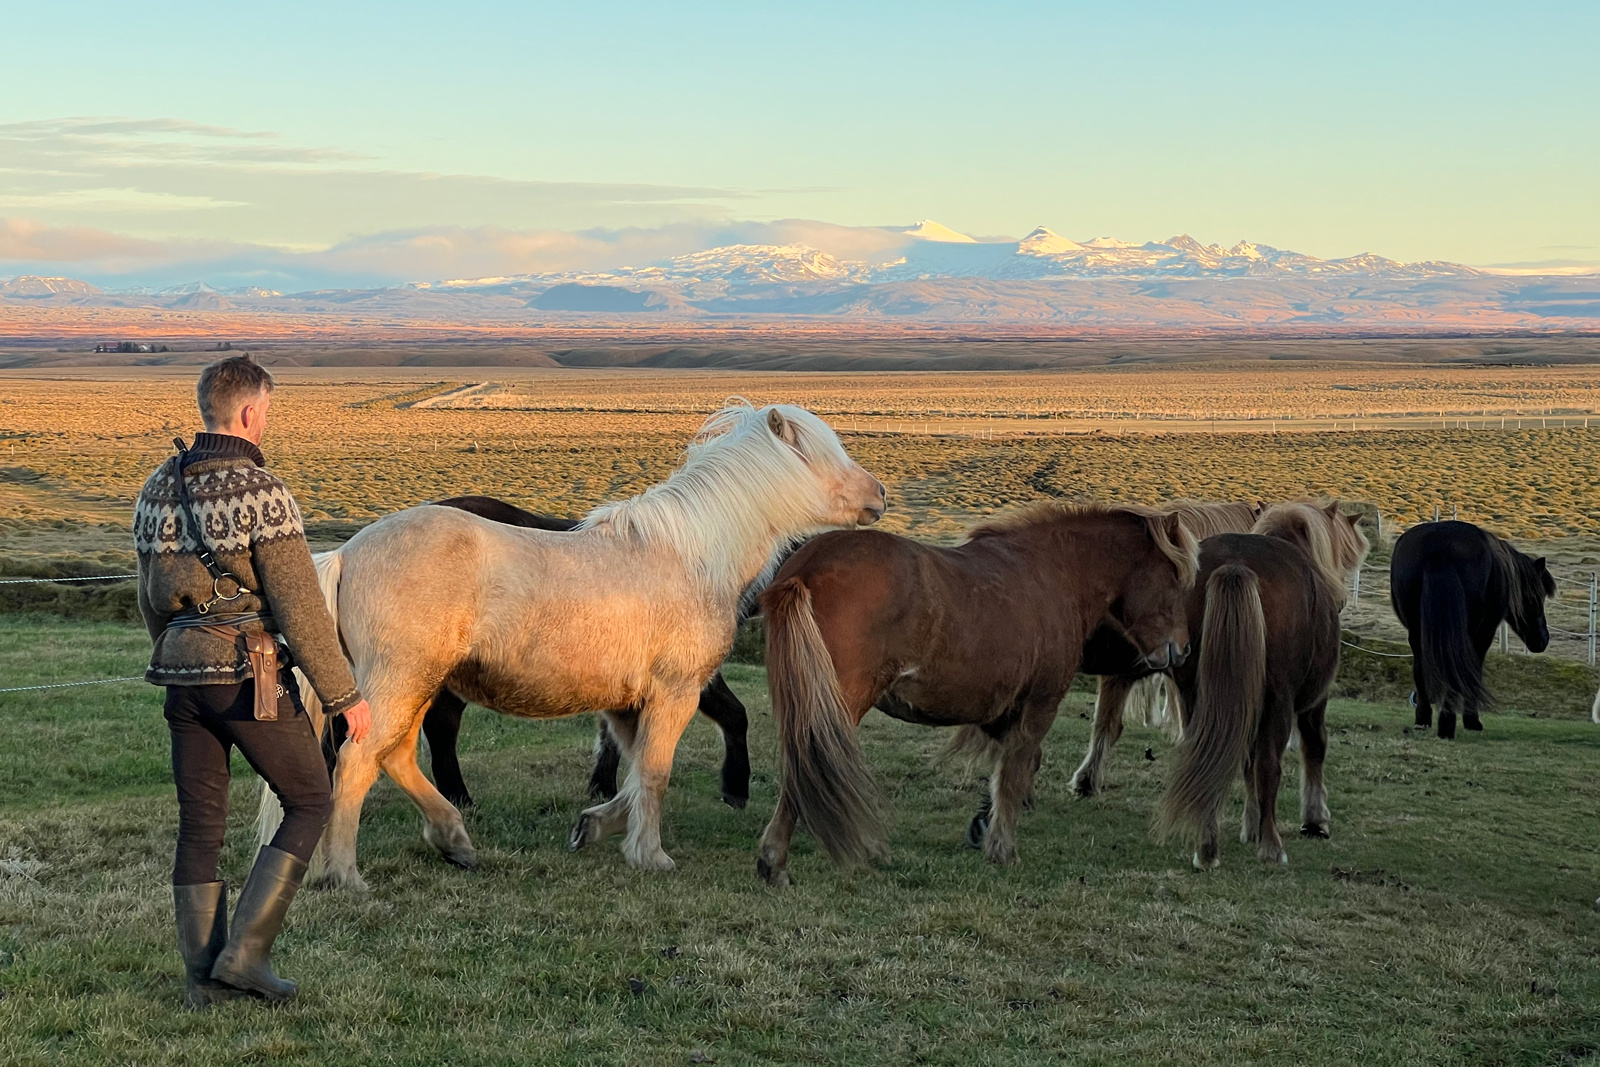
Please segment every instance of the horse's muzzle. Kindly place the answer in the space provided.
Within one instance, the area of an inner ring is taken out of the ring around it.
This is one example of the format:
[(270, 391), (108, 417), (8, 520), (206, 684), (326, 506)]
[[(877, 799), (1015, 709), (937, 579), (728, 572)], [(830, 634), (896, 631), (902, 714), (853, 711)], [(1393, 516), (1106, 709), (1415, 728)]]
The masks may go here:
[(1141, 657), (1140, 664), (1145, 670), (1160, 671), (1174, 669), (1182, 665), (1189, 655), (1190, 646), (1186, 645), (1180, 649), (1174, 641), (1168, 641), (1160, 651), (1159, 657), (1154, 653), (1148, 653)]
[(886, 489), (880, 482), (879, 487), (879, 503), (872, 505), (868, 505), (859, 511), (857, 521), (857, 526), (869, 526), (881, 519), (886, 510)]

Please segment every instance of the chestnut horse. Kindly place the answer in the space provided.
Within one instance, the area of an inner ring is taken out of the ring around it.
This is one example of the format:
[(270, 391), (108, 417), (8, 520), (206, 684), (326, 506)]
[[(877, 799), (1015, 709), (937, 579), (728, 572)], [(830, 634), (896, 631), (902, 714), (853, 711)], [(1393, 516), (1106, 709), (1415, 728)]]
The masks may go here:
[[(1163, 728), (1174, 740), (1182, 731), (1177, 710), (1170, 706), (1166, 675), (1157, 672), (1133, 678), (1119, 673), (1125, 657), (1119, 637), (1113, 632), (1092, 637), (1085, 649), (1083, 672), (1100, 675), (1090, 744), (1084, 759), (1071, 779), (1071, 788), (1078, 797), (1090, 797), (1102, 791), (1104, 760), (1121, 735), (1125, 723), (1136, 714), (1142, 726)], [(1224, 533), (1249, 531), (1267, 505), (1238, 502), (1215, 503), (1181, 500), (1161, 505), (1161, 512), (1176, 515), (1198, 540)], [(969, 831), (969, 844), (977, 848), (988, 816), (986, 807), (977, 814)], [(1110, 647), (1110, 659), (1099, 654), (1103, 638)]]
[(757, 871), (773, 885), (788, 885), (787, 854), (794, 827), (801, 820), (838, 863), (865, 861), (885, 853), (876, 790), (856, 738), (857, 725), (872, 706), (902, 720), (932, 726), (979, 725), (988, 739), (994, 817), (983, 843), (989, 860), (1012, 863), (1018, 807), (1030, 790), (1044, 737), (1079, 666), (1086, 636), (1108, 618), (1153, 671), (1179, 663), (1189, 640), (1182, 605), (1196, 570), (1196, 541), (1179, 520), (1147, 509), (1045, 503), (975, 529), (966, 543), (949, 549), (879, 532), (825, 533), (795, 552), (761, 598), (767, 622), (767, 668), (780, 748), (780, 800), (761, 842)]
[(1199, 641), (1195, 657), (1172, 671), (1185, 721), (1175, 769), (1156, 823), (1161, 836), (1179, 834), (1194, 843), (1194, 866), (1204, 870), (1220, 864), (1219, 813), (1233, 779), (1243, 772), (1246, 780), (1246, 802), (1240, 835), (1242, 843), (1255, 843), (1258, 860), (1287, 864), (1288, 858), (1275, 823), (1283, 755), (1296, 732), (1301, 745), (1301, 834), (1310, 837), (1329, 837), (1329, 813), (1322, 769), (1327, 747), (1326, 706), (1340, 660), (1339, 615), (1347, 599), (1348, 581), (1365, 558), (1369, 546), (1353, 515), (1342, 515), (1337, 501), (1325, 505), (1294, 503), (1271, 507), (1256, 524), (1256, 533), (1219, 535), (1201, 542), (1200, 579), (1188, 598), (1188, 620)]
[[(717, 725), (724, 739), (724, 758), (721, 770), (721, 791), (724, 802), (740, 810), (748, 803), (750, 775), (747, 741), (747, 711), (718, 671), (700, 694), (698, 709)], [(473, 804), (458, 761), (457, 742), (466, 701), (447, 688), (441, 690), (424, 716), (423, 731), (428, 742), (435, 784), (442, 795), (458, 808)], [(580, 520), (533, 513), (497, 498), (467, 495), (435, 501), (436, 505), (457, 508), (503, 524), (532, 529), (570, 531), (579, 525)], [(596, 745), (596, 758), (589, 782), (589, 796), (607, 801), (618, 794), (617, 777), (622, 751), (602, 718)]]
[(602, 709), (631, 766), (617, 797), (582, 812), (568, 842), (573, 849), (625, 830), (624, 856), (635, 867), (664, 870), (674, 866), (660, 842), (660, 807), (679, 737), (732, 644), (740, 596), (783, 546), (819, 530), (875, 522), (885, 508), (884, 486), (850, 458), (827, 423), (805, 409), (784, 405), (756, 409), (742, 400), (712, 415), (690, 445), (686, 461), (668, 479), (634, 498), (597, 508), (571, 533), (519, 529), (451, 508), (424, 505), (392, 514), (366, 527), (340, 549), (316, 557), (319, 580), (373, 717), (370, 735), (361, 745), (347, 740), (339, 751), (321, 881), (363, 889), (354, 851), (362, 800), (382, 771), (393, 777), (426, 817), (425, 838), (453, 862), (471, 867), (477, 860), (458, 810), (442, 797), (415, 763), (423, 714), (442, 687), (499, 712), (541, 719)]

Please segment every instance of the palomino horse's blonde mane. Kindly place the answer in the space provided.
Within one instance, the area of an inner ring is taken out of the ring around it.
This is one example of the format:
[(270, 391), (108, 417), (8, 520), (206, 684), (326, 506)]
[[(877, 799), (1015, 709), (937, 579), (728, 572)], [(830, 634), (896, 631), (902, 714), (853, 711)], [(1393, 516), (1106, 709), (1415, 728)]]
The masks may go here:
[(1328, 502), (1300, 501), (1277, 504), (1267, 509), (1251, 529), (1252, 533), (1285, 538), (1301, 545), (1309, 554), (1319, 576), (1341, 609), (1347, 602), (1353, 577), (1365, 559), (1370, 547), (1369, 542), (1354, 520), (1341, 513), (1338, 500)]
[(829, 426), (805, 408), (777, 404), (768, 409), (781, 417), (781, 432), (776, 432), (771, 420), (746, 399), (734, 398), (705, 421), (686, 449), (686, 461), (664, 481), (631, 498), (597, 507), (586, 516), (578, 529), (608, 530), (637, 542), (666, 546), (694, 564), (704, 581), (719, 588), (748, 561), (732, 558), (729, 547), (761, 540), (777, 530), (789, 530), (822, 509), (817, 471), (833, 468), (843, 473), (854, 465)]
[(1176, 515), (1198, 540), (1225, 533), (1247, 532), (1258, 517), (1258, 509), (1250, 504), (1239, 502), (1210, 502), (1182, 499), (1166, 501), (1158, 507), (1163, 513)]
[(968, 531), (969, 541), (1079, 516), (1127, 513), (1143, 519), (1157, 548), (1173, 565), (1183, 588), (1191, 587), (1198, 573), (1199, 546), (1195, 535), (1180, 519), (1176, 541), (1169, 534), (1164, 520), (1169, 516), (1164, 510), (1135, 505), (1111, 505), (1047, 500), (1031, 504), (978, 525)]

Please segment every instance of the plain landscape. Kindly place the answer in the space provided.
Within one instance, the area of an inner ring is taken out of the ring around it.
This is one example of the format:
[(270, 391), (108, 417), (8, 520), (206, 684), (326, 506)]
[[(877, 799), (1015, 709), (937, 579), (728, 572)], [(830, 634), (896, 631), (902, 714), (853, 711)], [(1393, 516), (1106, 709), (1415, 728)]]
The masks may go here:
[[(1093, 693), (1080, 683), (1051, 733), (1017, 868), (993, 869), (960, 843), (983, 782), (942, 755), (944, 735), (869, 716), (864, 741), (894, 807), (893, 858), (880, 869), (840, 872), (801, 834), (788, 893), (770, 891), (754, 875), (754, 844), (775, 800), (774, 741), (760, 664), (733, 664), (729, 676), (752, 712), (753, 799), (743, 812), (716, 799), (717, 733), (698, 720), (686, 736), (663, 822), (679, 870), (664, 878), (629, 871), (613, 847), (566, 852), (593, 741), (589, 717), (529, 724), (470, 709), (462, 739), (463, 765), (479, 804), (467, 817), (485, 862), (474, 874), (447, 867), (421, 840), (411, 804), (387, 782), (368, 798), (360, 849), (374, 893), (307, 892), (278, 954), (309, 991), (295, 1007), (179, 1015), (165, 881), (174, 817), (158, 691), (139, 682), (0, 696), (0, 1052), (4, 1063), (393, 1062), (1027, 1064), (1069, 1047), (1076, 1062), (1568, 1063), (1600, 1050), (1600, 958), (1592, 910), (1600, 869), (1592, 844), (1600, 729), (1587, 720), (1595, 682), (1584, 639), (1559, 638), (1546, 656), (1491, 653), (1490, 681), (1503, 700), (1484, 732), (1446, 743), (1411, 729), (1406, 663), (1348, 649), (1330, 716), (1333, 841), (1290, 841), (1287, 869), (1261, 869), (1245, 846), (1227, 846), (1221, 872), (1197, 876), (1179, 848), (1153, 842), (1148, 820), (1169, 768), (1170, 746), (1157, 732), (1133, 727), (1113, 754), (1105, 796), (1075, 802), (1065, 784), (1087, 738)], [(1395, 534), (1440, 512), (1479, 522), (1546, 556), (1566, 578), (1551, 624), (1577, 632), (1587, 627), (1587, 576), (1600, 568), (1600, 367), (1581, 338), (1506, 352), (1517, 341), (1375, 342), (1380, 358), (1331, 362), (1214, 345), (1198, 363), (1184, 345), (1104, 349), (1083, 369), (906, 371), (676, 369), (630, 345), (549, 346), (549, 364), (465, 360), (430, 365), (426, 345), (265, 346), (279, 377), (266, 451), (299, 498), (315, 547), (331, 546), (393, 509), (459, 493), (490, 493), (547, 513), (576, 514), (664, 478), (701, 419), (731, 395), (809, 405), (841, 429), (845, 446), (890, 489), (884, 529), (950, 544), (979, 519), (1043, 497), (1134, 501), (1340, 496), (1377, 542), (1366, 587), (1344, 619), (1352, 643), (1398, 653), (1381, 577)], [(0, 379), (0, 573), (8, 577), (125, 574), (134, 562), (126, 523), (143, 477), (193, 425), (193, 367), (216, 356), (195, 347), (150, 366), (71, 366), (40, 347), (12, 347)], [(0, 586), (0, 688), (139, 674), (149, 646), (125, 582), (107, 587)], [(226, 871), (236, 881), (249, 863), (256, 780), (237, 762)], [(326, 354), (408, 354), (409, 365), (328, 366)], [(1039, 358), (1023, 346), (993, 346), (984, 360)], [(813, 358), (820, 349), (792, 341), (786, 359)], [(759, 354), (753, 344), (686, 351)]]

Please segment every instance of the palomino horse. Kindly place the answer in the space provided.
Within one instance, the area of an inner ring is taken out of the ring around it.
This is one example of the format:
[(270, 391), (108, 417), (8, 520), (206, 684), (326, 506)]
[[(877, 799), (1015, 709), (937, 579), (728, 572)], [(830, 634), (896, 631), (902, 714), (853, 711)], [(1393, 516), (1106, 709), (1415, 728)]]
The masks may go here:
[(1354, 517), (1342, 515), (1336, 502), (1321, 506), (1305, 503), (1281, 504), (1267, 510), (1251, 535), (1225, 534), (1201, 542), (1201, 577), (1187, 603), (1190, 628), (1198, 631), (1198, 654), (1173, 671), (1186, 723), (1173, 776), (1157, 820), (1162, 836), (1178, 833), (1195, 843), (1194, 864), (1201, 870), (1219, 865), (1219, 813), (1233, 779), (1243, 770), (1248, 788), (1240, 841), (1256, 844), (1258, 860), (1287, 864), (1287, 856), (1275, 823), (1282, 759), (1292, 735), (1298, 732), (1302, 748), (1301, 834), (1313, 837), (1329, 837), (1329, 814), (1322, 771), (1327, 747), (1325, 710), (1340, 658), (1339, 614), (1347, 598), (1348, 581), (1365, 557), (1369, 546)]
[(1458, 711), (1467, 730), (1482, 730), (1480, 711), (1491, 702), (1482, 677), (1485, 656), (1502, 621), (1507, 621), (1532, 653), (1542, 652), (1550, 642), (1543, 602), (1557, 591), (1543, 558), (1530, 558), (1499, 537), (1472, 524), (1458, 521), (1425, 523), (1408, 530), (1397, 540), (1391, 561), (1391, 606), (1409, 634), (1417, 701), (1415, 724), (1424, 727), (1432, 726), (1433, 704), (1439, 704), (1438, 737), (1454, 738)]
[(568, 840), (573, 849), (625, 830), (624, 856), (635, 867), (666, 870), (674, 865), (660, 844), (660, 805), (679, 736), (695, 712), (700, 693), (732, 647), (739, 596), (784, 545), (819, 530), (875, 522), (885, 509), (883, 484), (851, 460), (828, 425), (805, 409), (780, 404), (758, 410), (741, 401), (713, 414), (689, 446), (685, 463), (665, 481), (631, 499), (597, 508), (576, 531), (563, 533), (515, 528), (448, 507), (422, 506), (386, 516), (317, 561), (319, 578), (372, 715), (371, 733), (362, 745), (347, 741), (339, 751), (322, 882), (363, 889), (355, 849), (361, 802), (382, 770), (414, 800), (426, 819), (424, 837), (454, 863), (471, 866), (477, 858), (457, 811), (417, 768), (416, 745), (425, 711), (442, 687), (502, 713), (543, 719), (602, 709), (631, 766), (616, 798), (583, 811)]
[(1109, 618), (1153, 671), (1179, 662), (1189, 641), (1182, 602), (1195, 573), (1197, 544), (1179, 520), (1146, 509), (1047, 504), (975, 529), (966, 544), (946, 549), (879, 532), (827, 533), (796, 551), (761, 598), (767, 622), (767, 663), (782, 775), (779, 803), (761, 841), (758, 870), (771, 884), (787, 885), (787, 851), (797, 820), (805, 824), (837, 862), (866, 861), (886, 851), (874, 785), (855, 736), (862, 717), (874, 706), (903, 721), (935, 726), (977, 725), (988, 739), (994, 819), (983, 842), (989, 860), (1012, 863), (1018, 811), (1039, 763), (1040, 745), (1075, 674), (1089, 633)]
[[(1138, 716), (1141, 725), (1161, 727), (1174, 740), (1181, 734), (1181, 723), (1175, 709), (1170, 706), (1166, 675), (1157, 672), (1135, 677), (1120, 673), (1123, 652), (1121, 639), (1114, 633), (1092, 637), (1086, 648), (1082, 671), (1100, 676), (1090, 745), (1083, 761), (1071, 779), (1071, 788), (1078, 797), (1095, 796), (1103, 787), (1104, 762), (1111, 748), (1116, 744), (1129, 717)], [(1267, 506), (1240, 502), (1214, 503), (1180, 500), (1161, 506), (1162, 512), (1175, 515), (1199, 541), (1222, 533), (1247, 533)], [(987, 821), (987, 810), (980, 809), (969, 834), (969, 842), (975, 846)], [(1110, 646), (1110, 661), (1103, 661), (1099, 651), (1104, 636)]]
[[(747, 743), (747, 711), (718, 671), (700, 694), (698, 709), (717, 725), (724, 739), (724, 757), (721, 772), (723, 802), (742, 809), (749, 799), (750, 770)], [(441, 690), (424, 716), (423, 733), (428, 742), (435, 784), (442, 795), (459, 808), (472, 804), (458, 761), (457, 742), (466, 702), (447, 688)], [(580, 525), (579, 520), (533, 513), (502, 500), (484, 496), (461, 496), (435, 501), (439, 506), (454, 507), (503, 524), (532, 529), (569, 531)], [(603, 717), (596, 743), (596, 757), (589, 784), (589, 796), (607, 801), (618, 794), (617, 776), (622, 752)]]

